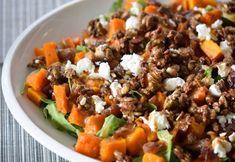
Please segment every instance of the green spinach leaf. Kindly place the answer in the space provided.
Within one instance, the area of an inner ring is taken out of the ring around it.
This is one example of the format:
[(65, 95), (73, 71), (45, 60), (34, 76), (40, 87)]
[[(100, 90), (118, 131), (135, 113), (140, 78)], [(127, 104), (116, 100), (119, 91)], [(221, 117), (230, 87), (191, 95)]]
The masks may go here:
[(106, 138), (112, 135), (116, 129), (117, 130), (120, 127), (124, 125), (127, 122), (123, 119), (117, 118), (117, 117), (113, 115), (109, 115), (109, 116), (105, 118), (105, 121), (101, 129), (97, 132), (97, 136), (101, 137), (102, 138)]
[(79, 52), (86, 52), (84, 53), (89, 52), (89, 48), (87, 46), (79, 45), (77, 46), (76, 47), (76, 51)]

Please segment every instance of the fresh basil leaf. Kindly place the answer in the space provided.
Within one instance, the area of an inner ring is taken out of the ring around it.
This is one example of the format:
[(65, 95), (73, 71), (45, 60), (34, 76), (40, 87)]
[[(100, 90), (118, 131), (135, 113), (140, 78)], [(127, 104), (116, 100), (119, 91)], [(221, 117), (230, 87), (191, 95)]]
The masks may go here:
[(79, 52), (89, 52), (89, 48), (87, 46), (79, 45), (77, 46), (76, 47), (76, 51)]
[(142, 162), (142, 160), (143, 156), (138, 156), (140, 157), (136, 157), (131, 161), (136, 162)]
[(213, 6), (209, 5), (208, 4), (205, 8), (206, 11), (209, 12), (207, 11), (211, 11), (215, 8)]
[(117, 117), (113, 115), (108, 115), (110, 116), (106, 117), (103, 125), (101, 129), (97, 132), (97, 136), (101, 137), (102, 138), (106, 138), (112, 135), (115, 131), (116, 130), (125, 124), (127, 122), (123, 119), (117, 118)]
[(58, 112), (56, 106), (54, 102), (50, 102), (43, 110), (44, 115), (46, 118), (50, 120), (50, 121), (53, 125), (53, 126), (62, 131), (65, 131), (74, 136), (77, 136), (81, 131), (82, 130), (78, 129), (68, 122), (62, 113)]
[(131, 94), (133, 97), (138, 98), (139, 98), (143, 96), (141, 93), (135, 90), (132, 90), (128, 93)]
[(212, 69), (211, 68), (207, 68), (206, 70), (205, 68), (204, 74), (205, 76), (210, 78), (211, 76), (212, 78)]
[(137, 3), (141, 4), (143, 7), (144, 9), (147, 5), (147, 4), (145, 0), (137, 0)]
[(176, 157), (173, 152), (173, 142), (172, 144), (173, 135), (172, 135), (166, 130), (161, 130), (157, 132), (158, 138), (166, 143), (167, 147), (164, 153), (164, 155), (167, 161), (172, 162), (177, 162), (179, 161)]
[(123, 0), (116, 0), (111, 7), (110, 12), (115, 12), (122, 8)]

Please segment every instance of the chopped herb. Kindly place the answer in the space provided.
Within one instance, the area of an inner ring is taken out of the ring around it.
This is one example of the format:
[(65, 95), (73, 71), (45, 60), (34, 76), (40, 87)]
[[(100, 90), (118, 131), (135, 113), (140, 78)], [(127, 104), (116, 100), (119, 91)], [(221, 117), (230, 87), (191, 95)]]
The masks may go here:
[(123, 119), (117, 118), (117, 117), (113, 115), (109, 115), (109, 116), (105, 118), (105, 121), (101, 129), (97, 132), (97, 136), (101, 137), (102, 138), (106, 138), (112, 135), (115, 131), (116, 130), (125, 124), (127, 122)]
[(144, 106), (149, 110), (151, 110), (149, 111), (157, 110), (157, 106), (155, 104), (151, 103), (146, 103)]
[(79, 52), (89, 52), (89, 48), (87, 46), (79, 45), (77, 46), (76, 47), (76, 51)]
[(22, 95), (26, 92), (27, 88), (25, 85), (25, 84), (21, 87), (20, 92), (21, 96)]
[(111, 7), (110, 12), (115, 12), (119, 10), (120, 9), (121, 9), (123, 2), (123, 0), (116, 0)]
[(135, 90), (132, 90), (128, 93), (131, 94), (133, 97), (138, 98), (139, 98), (143, 96), (141, 93)]
[(205, 8), (206, 11), (209, 12), (207, 11), (211, 11), (215, 8), (213, 6), (209, 5), (208, 4)]
[(227, 157), (223, 158), (222, 159), (221, 157), (220, 162), (231, 162), (231, 159)]
[(226, 79), (225, 78), (220, 76), (221, 75), (217, 75), (214, 79), (215, 83), (222, 79)]
[(63, 113), (58, 112), (56, 106), (54, 102), (50, 102), (43, 110), (44, 116), (48, 119), (50, 120), (54, 127), (62, 131), (66, 131), (67, 132), (73, 136), (77, 137), (77, 136), (82, 129), (81, 126), (79, 129), (68, 122), (65, 117)]
[(50, 104), (54, 102), (53, 100), (47, 99), (43, 97), (43, 98), (40, 100), (46, 104)]

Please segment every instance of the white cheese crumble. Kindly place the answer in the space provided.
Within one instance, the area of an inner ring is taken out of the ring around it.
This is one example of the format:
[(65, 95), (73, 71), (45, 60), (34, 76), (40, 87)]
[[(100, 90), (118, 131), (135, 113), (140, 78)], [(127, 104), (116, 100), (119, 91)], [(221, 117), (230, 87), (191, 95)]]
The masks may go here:
[(137, 2), (132, 2), (132, 7), (131, 5), (130, 12), (134, 15), (139, 15), (141, 13), (142, 9), (142, 5)]
[(65, 70), (67, 70), (72, 69), (76, 71), (77, 67), (76, 65), (72, 64), (70, 60), (68, 60), (65, 66)]
[(134, 76), (137, 76), (141, 71), (141, 65), (143, 58), (140, 56), (134, 53), (135, 54), (130, 55), (132, 54), (127, 55), (129, 54), (123, 55), (124, 56), (120, 59), (122, 60), (120, 64), (121, 64), (121, 65), (124, 69), (125, 70), (130, 70)]
[(126, 30), (138, 29), (139, 25), (139, 21), (137, 17), (135, 16), (130, 16), (126, 21), (125, 26)]
[(85, 57), (85, 58), (82, 59), (77, 62), (76, 73), (79, 74), (83, 73), (85, 71), (91, 73), (93, 73), (95, 69), (95, 66), (91, 60)]
[(222, 27), (223, 21), (219, 19), (215, 21), (211, 26), (213, 29), (217, 29)]
[(36, 59), (33, 61), (37, 64), (40, 63), (40, 60)]
[(199, 12), (203, 15), (207, 13), (208, 12), (204, 9), (206, 8), (201, 8), (196, 6), (192, 9), (195, 11), (198, 11)]
[(101, 113), (104, 109), (104, 107), (106, 104), (99, 96), (95, 95), (93, 95), (92, 98), (94, 102), (95, 106), (95, 110), (97, 113)]
[(213, 96), (220, 97), (220, 96), (222, 93), (219, 87), (220, 86), (215, 85), (217, 84), (213, 84), (209, 87), (209, 91)]
[(99, 17), (99, 21), (104, 29), (105, 28), (106, 28), (108, 24), (108, 22), (104, 15), (100, 15)]
[(232, 65), (231, 68), (234, 72), (235, 70), (235, 65)]
[(217, 119), (219, 123), (220, 123), (222, 127), (225, 127), (226, 122), (227, 123), (231, 124), (233, 119), (234, 121), (235, 119), (235, 113), (231, 113), (229, 114), (228, 114), (224, 116), (223, 115), (217, 116)]
[(232, 148), (232, 147), (231, 143), (218, 137), (216, 137), (212, 142), (212, 147), (214, 151), (214, 153), (218, 155), (220, 158), (224, 158), (226, 157), (226, 153), (230, 152)]
[(47, 79), (50, 80), (52, 79), (52, 76), (50, 75), (48, 75)]
[(153, 110), (155, 111), (152, 111), (149, 115), (148, 119), (147, 121), (144, 117), (140, 117), (143, 121), (146, 124), (150, 127), (151, 131), (157, 132), (158, 130), (169, 129), (170, 127), (170, 125), (168, 121), (166, 116), (160, 112)]
[(225, 137), (227, 133), (225, 132), (221, 133), (218, 135), (221, 137)]
[(103, 45), (98, 45), (100, 46), (96, 47), (95, 52), (94, 56), (95, 54), (95, 57), (102, 59), (105, 57), (104, 48), (108, 47), (107, 46), (107, 44), (101, 44)]
[(177, 26), (175, 22), (176, 21), (174, 21), (171, 19), (169, 19), (169, 23), (174, 27), (176, 27)]
[(227, 77), (230, 71), (230, 67), (229, 66), (228, 67), (226, 63), (223, 62), (218, 64), (217, 63), (218, 73), (221, 77)]
[(228, 137), (230, 142), (235, 142), (235, 132), (234, 132)]
[(118, 89), (121, 89), (122, 88), (120, 83), (117, 82), (119, 81), (115, 81), (113, 82), (112, 82), (110, 86), (111, 92), (113, 97), (116, 97), (118, 93)]
[(164, 80), (164, 88), (168, 91), (173, 91), (178, 87), (182, 87), (185, 83), (185, 82), (182, 78), (178, 77), (174, 77), (176, 78), (168, 78)]
[(106, 62), (104, 63), (103, 61), (101, 64), (100, 62), (99, 71), (98, 69), (98, 74), (105, 79), (111, 81), (110, 71), (110, 67), (108, 63)]
[(224, 57), (230, 58), (233, 52), (233, 50), (231, 46), (229, 45), (227, 40), (220, 42), (220, 47), (222, 51), (222, 52), (224, 55)]
[(211, 38), (211, 34), (210, 36), (211, 29), (206, 26), (206, 24), (200, 24), (196, 26), (196, 30), (198, 34), (198, 38), (201, 40), (210, 40)]
[(85, 105), (86, 103), (86, 97), (84, 97), (79, 101), (81, 102), (79, 102), (81, 106)]

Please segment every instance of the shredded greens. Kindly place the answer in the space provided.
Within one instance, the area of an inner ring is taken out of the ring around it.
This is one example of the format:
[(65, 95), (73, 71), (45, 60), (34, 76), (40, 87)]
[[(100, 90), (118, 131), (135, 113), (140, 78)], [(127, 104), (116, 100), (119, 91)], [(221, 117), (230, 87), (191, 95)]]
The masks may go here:
[(172, 138), (173, 140), (173, 135), (172, 135), (166, 130), (162, 130), (157, 132), (158, 138), (166, 143), (167, 147), (164, 153), (163, 153), (167, 161), (172, 162), (179, 162), (179, 161), (176, 157), (173, 152), (173, 145)]
[(143, 96), (141, 93), (135, 90), (132, 90), (129, 92), (133, 97), (138, 98), (139, 98)]
[(82, 129), (82, 128), (78, 126), (75, 127), (74, 125), (70, 124), (62, 113), (58, 112), (56, 107), (55, 103), (49, 100), (45, 100), (45, 98), (43, 102), (47, 102), (48, 104), (43, 110), (44, 116), (48, 119), (49, 119), (51, 123), (52, 123), (54, 127), (60, 130), (65, 131), (72, 135), (73, 136), (77, 137), (80, 131), (81, 133)]
[(205, 8), (206, 11), (209, 12), (207, 11), (211, 11), (215, 8), (213, 6), (209, 5), (208, 4)]
[(77, 46), (76, 47), (76, 51), (79, 52), (89, 52), (89, 48), (87, 46), (79, 45)]
[(109, 115), (109, 116), (105, 118), (105, 121), (101, 129), (97, 132), (97, 136), (101, 137), (102, 138), (106, 138), (112, 135), (115, 131), (116, 130), (120, 127), (124, 125), (127, 122), (123, 119), (117, 118), (117, 117), (113, 115)]
[(212, 69), (211, 68), (207, 68), (206, 70), (205, 68), (204, 75), (207, 77), (212, 77)]

